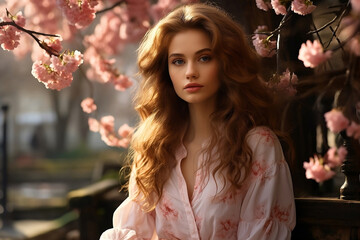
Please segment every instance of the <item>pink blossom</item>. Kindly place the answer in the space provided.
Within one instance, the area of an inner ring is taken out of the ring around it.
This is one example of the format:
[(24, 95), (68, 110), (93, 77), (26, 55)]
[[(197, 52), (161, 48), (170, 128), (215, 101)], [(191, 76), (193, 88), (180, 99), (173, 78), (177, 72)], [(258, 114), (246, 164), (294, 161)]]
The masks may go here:
[(116, 90), (122, 91), (132, 86), (132, 83), (128, 77), (119, 73), (117, 69), (114, 67), (115, 59), (106, 59), (101, 55), (99, 53), (97, 49), (93, 47), (89, 47), (84, 54), (84, 59), (89, 62), (92, 68), (87, 71), (87, 75), (89, 79), (97, 80), (102, 83), (113, 83)]
[(253, 44), (258, 54), (263, 57), (272, 57), (276, 52), (276, 41), (272, 41), (266, 37), (268, 36), (263, 32), (266, 32), (267, 28), (267, 26), (258, 26), (252, 39)]
[(113, 79), (112, 83), (114, 84), (114, 88), (119, 91), (123, 91), (132, 86), (133, 82), (128, 78), (130, 77), (120, 74), (119, 76)]
[(283, 93), (287, 95), (288, 96), (295, 96), (296, 92), (297, 92), (295, 88), (294, 87), (294, 83), (295, 85), (298, 81), (298, 77), (295, 74), (290, 72), (289, 69), (286, 69), (286, 71), (282, 73), (282, 75), (277, 78), (274, 78), (278, 81), (270, 81), (268, 84), (268, 86), (274, 89), (275, 91)]
[(98, 132), (100, 129), (100, 124), (98, 120), (97, 122), (97, 120), (93, 118), (89, 118), (88, 121), (88, 123), (90, 131), (94, 132)]
[(126, 41), (120, 37), (120, 29), (123, 22), (125, 21), (124, 18), (128, 18), (127, 14), (121, 7), (118, 14), (112, 11), (107, 12), (102, 16), (100, 18), (99, 24), (97, 24), (92, 34), (92, 35), (85, 36), (84, 40), (84, 44), (88, 46), (96, 49), (96, 51), (101, 51), (101, 53), (114, 55), (123, 50)]
[(65, 53), (59, 56), (52, 55), (50, 59), (46, 63), (41, 60), (35, 61), (32, 68), (32, 75), (36, 78), (41, 82), (45, 84), (46, 88), (60, 90), (67, 87), (71, 85), (73, 78), (72, 74), (82, 62), (82, 54), (78, 51), (74, 51), (76, 52), (71, 52)]
[(352, 9), (357, 12), (360, 12), (360, 0), (351, 0)]
[[(20, 39), (20, 35), (22, 32), (15, 27), (10, 25), (0, 26), (0, 43), (1, 47), (5, 50), (12, 50), (16, 48), (19, 44)], [(2, 21), (6, 22), (10, 22), (14, 21), (18, 26), (24, 27), (25, 25), (25, 19), (22, 14), (22, 12), (18, 12), (15, 16), (11, 16), (11, 18), (7, 16), (2, 16)]]
[(332, 53), (331, 51), (326, 51), (324, 54), (324, 51), (319, 41), (315, 40), (313, 43), (309, 40), (307, 40), (306, 44), (304, 43), (302, 44), (300, 49), (299, 52), (298, 59), (303, 61), (304, 62), (304, 66), (314, 68), (331, 57)]
[(91, 0), (84, 0), (80, 1), (76, 0), (57, 0), (57, 4), (61, 9), (63, 13), (66, 17), (68, 21), (71, 25), (75, 25), (78, 28), (84, 28), (88, 26), (95, 18), (95, 10), (94, 8), (98, 2), (99, 1)]
[(128, 126), (127, 124), (124, 124), (119, 128), (118, 133), (121, 137), (126, 138), (131, 137), (133, 130), (133, 128)]
[(327, 126), (332, 132), (337, 133), (347, 128), (349, 124), (349, 120), (345, 117), (341, 111), (334, 109), (332, 109), (332, 110), (324, 114), (325, 119), (327, 124)]
[(327, 163), (330, 168), (334, 168), (340, 166), (343, 162), (347, 153), (347, 152), (346, 148), (342, 146), (338, 149), (335, 147), (330, 148), (327, 152)]
[(347, 127), (346, 132), (347, 136), (352, 137), (356, 139), (359, 139), (360, 137), (360, 125), (353, 121), (352, 121), (350, 125), (350, 126)]
[(69, 72), (71, 73), (76, 71), (78, 67), (82, 64), (83, 60), (82, 58), (83, 56), (78, 50), (71, 52), (66, 52), (62, 54), (58, 57), (52, 56), (50, 60), (54, 69), (59, 72)]
[[(52, 37), (48, 38), (47, 38), (41, 41), (41, 44), (47, 49), (54, 54), (60, 55), (60, 53), (62, 49), (62, 44), (61, 46), (62, 39), (61, 37), (57, 38)], [(34, 42), (31, 55), (31, 59), (34, 61), (40, 61), (47, 62), (50, 56), (48, 52), (38, 46), (36, 42)]]
[(322, 182), (331, 178), (335, 175), (335, 172), (331, 170), (329, 166), (325, 164), (324, 166), (321, 159), (320, 159), (316, 156), (313, 157), (315, 158), (310, 158), (310, 162), (304, 162), (303, 165), (306, 171), (306, 178), (309, 179), (314, 179), (317, 183)]
[(302, 15), (306, 15), (311, 13), (311, 12), (315, 10), (316, 6), (314, 6), (312, 1), (308, 0), (293, 0), (291, 4), (291, 10), (298, 14)]
[(81, 102), (81, 106), (84, 112), (89, 113), (91, 113), (97, 109), (97, 107), (95, 103), (94, 104), (94, 99), (87, 97), (89, 98), (86, 98)]
[(271, 0), (271, 4), (274, 10), (277, 15), (281, 14), (282, 15), (286, 15), (287, 11), (287, 10), (285, 5), (283, 5), (285, 1), (277, 0)]
[(268, 11), (269, 9), (273, 9), (272, 8), (270, 0), (256, 0), (256, 6), (260, 9), (266, 11)]
[(32, 70), (32, 75), (45, 85), (46, 88), (60, 90), (69, 86), (70, 86), (73, 79), (71, 72), (70, 74), (65, 72), (63, 72), (59, 73), (55, 71), (54, 70), (51, 66), (41, 61), (37, 61), (33, 63)]
[[(121, 147), (125, 148), (129, 145), (132, 133), (132, 129), (127, 125), (125, 125), (121, 126), (118, 131), (119, 135), (123, 138), (119, 138), (115, 133), (114, 128), (114, 117), (110, 115), (106, 116), (105, 116), (100, 119), (99, 126), (98, 130), (101, 136), (101, 139), (109, 146), (117, 147)], [(96, 120), (91, 120), (93, 125), (94, 130), (97, 130), (97, 125)], [(91, 127), (90, 123), (89, 121), (89, 126)]]

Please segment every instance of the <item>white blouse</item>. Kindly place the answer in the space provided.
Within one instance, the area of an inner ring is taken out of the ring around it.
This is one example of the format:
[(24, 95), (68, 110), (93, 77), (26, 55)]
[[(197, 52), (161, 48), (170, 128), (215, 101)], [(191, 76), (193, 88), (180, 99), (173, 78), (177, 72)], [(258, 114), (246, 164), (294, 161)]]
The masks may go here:
[[(284, 158), (281, 146), (277, 137), (271, 130), (265, 127), (258, 127), (251, 130), (246, 137), (253, 154), (253, 160), (251, 171), (242, 188), (234, 193), (229, 193), (225, 195), (216, 195), (217, 189), (222, 189), (220, 180), (215, 181), (211, 173), (205, 180), (205, 171), (199, 171), (196, 177), (193, 198), (189, 200), (186, 183), (182, 174), (180, 164), (187, 154), (185, 147), (181, 146), (175, 154), (177, 164), (168, 180), (164, 186), (162, 198), (154, 210), (149, 213), (143, 212), (138, 203), (132, 200), (133, 190), (129, 188), (129, 196), (116, 210), (113, 217), (113, 227), (102, 234), (100, 240), (156, 239), (207, 240), (223, 239), (260, 240), (277, 240), (290, 239), (292, 230), (295, 225), (295, 208), (291, 177), (288, 166)], [(134, 186), (130, 178), (130, 186)]]

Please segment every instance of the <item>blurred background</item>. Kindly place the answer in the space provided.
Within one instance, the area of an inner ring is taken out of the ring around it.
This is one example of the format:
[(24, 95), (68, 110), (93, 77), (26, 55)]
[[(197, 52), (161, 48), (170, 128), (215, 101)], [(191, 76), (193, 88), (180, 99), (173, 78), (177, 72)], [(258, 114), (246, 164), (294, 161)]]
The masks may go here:
[[(123, 92), (116, 91), (112, 85), (89, 82), (84, 78), (84, 73), (80, 69), (74, 73), (74, 80), (71, 86), (60, 91), (48, 90), (31, 75), (32, 60), (29, 54), (19, 61), (11, 52), (0, 50), (0, 128), (1, 158), (2, 164), (0, 170), (1, 177), (0, 240), (15, 239), (49, 240), (56, 239), (80, 239), (85, 240), (98, 239), (100, 233), (111, 225), (111, 215), (127, 194), (119, 191), (124, 179), (118, 173), (123, 164), (128, 150), (118, 147), (110, 147), (103, 142), (99, 134), (89, 131), (88, 116), (80, 107), (81, 101), (91, 93), (98, 107), (95, 118), (110, 115), (115, 116), (115, 130), (125, 123), (131, 126), (135, 125), (138, 119), (132, 104), (132, 99), (138, 84), (136, 64), (136, 51), (138, 43), (127, 43), (123, 51), (115, 56), (116, 64), (120, 71), (130, 77), (134, 85)], [(291, 167), (296, 197), (307, 196), (338, 197), (340, 187), (344, 181), (344, 176), (338, 171), (336, 177), (321, 184), (306, 179), (303, 164), (316, 152), (323, 154), (325, 150), (317, 143), (321, 141), (319, 118), (324, 113), (314, 110), (318, 95), (314, 94), (300, 100), (292, 100), (287, 108), (292, 136), (295, 142), (296, 154), (294, 163)], [(297, 58), (300, 45), (308, 37), (303, 34), (309, 30), (309, 17), (293, 16), (289, 25), (280, 32), (285, 40), (278, 53), (283, 61), (277, 61), (273, 58), (264, 59), (263, 77), (270, 77), (276, 68), (291, 66), (300, 78), (309, 76), (314, 73), (304, 68)], [(241, 24), (250, 38), (257, 26), (265, 24), (271, 29), (275, 29), (282, 17), (258, 9), (254, 0), (213, 0), (227, 11)], [(322, 9), (328, 10), (327, 5), (345, 1), (331, 1), (323, 0), (317, 2), (319, 10), (315, 13), (318, 27), (324, 22)], [(84, 35), (79, 35), (70, 45), (72, 49), (84, 50), (81, 40)], [(81, 34), (91, 32), (98, 20)], [(335, 142), (334, 136), (329, 134), (330, 141)], [(344, 66), (340, 64), (333, 64), (339, 68)], [(326, 107), (332, 104), (327, 102)], [(0, 4), (6, 1), (0, 0)]]

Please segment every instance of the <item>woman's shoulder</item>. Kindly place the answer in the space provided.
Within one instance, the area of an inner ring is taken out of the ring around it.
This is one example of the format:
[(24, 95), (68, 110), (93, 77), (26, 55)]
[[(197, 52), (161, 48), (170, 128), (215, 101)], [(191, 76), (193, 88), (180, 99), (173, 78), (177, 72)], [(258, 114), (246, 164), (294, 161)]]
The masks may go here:
[(266, 126), (258, 126), (249, 130), (246, 136), (246, 138), (249, 144), (253, 142), (260, 142), (258, 141), (264, 142), (275, 143), (273, 142), (278, 141), (278, 137), (276, 135), (273, 130)]

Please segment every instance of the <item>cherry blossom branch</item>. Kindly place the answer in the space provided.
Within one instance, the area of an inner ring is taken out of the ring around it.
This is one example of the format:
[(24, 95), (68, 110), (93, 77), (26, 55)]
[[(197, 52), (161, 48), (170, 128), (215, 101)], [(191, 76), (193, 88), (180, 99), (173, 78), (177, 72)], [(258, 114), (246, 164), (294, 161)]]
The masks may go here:
[(49, 47), (45, 44), (42, 43), (39, 38), (36, 37), (35, 34), (38, 35), (46, 36), (51, 37), (61, 37), (59, 36), (54, 34), (50, 34), (38, 32), (26, 29), (22, 27), (15, 23), (16, 22), (10, 21), (12, 22), (0, 22), (0, 27), (3, 26), (7, 26), (9, 25), (15, 27), (21, 31), (26, 33), (32, 37), (38, 44), (41, 48), (45, 50), (50, 56), (52, 55), (59, 56), (59, 54), (50, 47)]
[(119, 0), (121, 1), (117, 2), (111, 6), (107, 8), (101, 10), (95, 13), (97, 14), (101, 14), (105, 12), (113, 9), (118, 6), (119, 6), (125, 2), (127, 1), (124, 0)]
[(347, 11), (348, 7), (349, 9), (350, 2), (351, 1), (349, 1), (344, 9), (340, 15), (336, 15), (333, 19), (328, 22), (321, 27), (314, 30), (308, 32), (307, 34), (312, 34), (320, 32), (328, 27), (332, 24), (339, 18), (340, 18), (340, 21), (338, 22), (341, 22), (341, 20), (344, 16)]
[(333, 33), (329, 41), (327, 46), (326, 47), (326, 48), (329, 47), (330, 43), (332, 42), (333, 38), (337, 38), (336, 33), (339, 28), (341, 22), (345, 15), (347, 8), (345, 8), (344, 11), (343, 10), (340, 16), (339, 21), (336, 26), (334, 31), (333, 32), (331, 25), (330, 28)]

